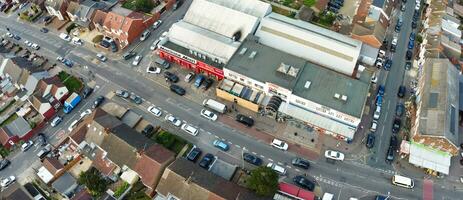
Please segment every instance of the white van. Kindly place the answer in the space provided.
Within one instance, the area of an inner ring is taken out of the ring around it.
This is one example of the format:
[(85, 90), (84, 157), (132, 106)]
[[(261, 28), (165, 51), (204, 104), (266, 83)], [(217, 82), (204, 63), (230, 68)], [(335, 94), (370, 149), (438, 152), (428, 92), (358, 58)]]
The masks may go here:
[(273, 170), (278, 173), (278, 174), (283, 176), (284, 175), (286, 174), (286, 169), (283, 167), (273, 163), (268, 163), (267, 167), (271, 168)]
[(402, 187), (412, 189), (414, 186), (414, 181), (411, 179), (410, 178), (398, 175), (394, 175), (392, 178), (392, 184)]
[(185, 125), (184, 123), (181, 127), (181, 129), (190, 134), (194, 136), (195, 136), (199, 133), (198, 129), (192, 126), (185, 123)]

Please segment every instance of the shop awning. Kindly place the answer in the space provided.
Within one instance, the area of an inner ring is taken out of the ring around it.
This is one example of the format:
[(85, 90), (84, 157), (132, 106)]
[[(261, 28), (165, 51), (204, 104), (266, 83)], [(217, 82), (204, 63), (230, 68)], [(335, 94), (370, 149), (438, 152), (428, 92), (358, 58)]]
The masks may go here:
[(410, 163), (423, 168), (429, 169), (448, 175), (449, 173), (449, 169), (451, 162), (451, 155), (447, 153), (440, 151), (431, 149), (423, 145), (415, 143), (410, 143), (410, 152), (409, 161)]

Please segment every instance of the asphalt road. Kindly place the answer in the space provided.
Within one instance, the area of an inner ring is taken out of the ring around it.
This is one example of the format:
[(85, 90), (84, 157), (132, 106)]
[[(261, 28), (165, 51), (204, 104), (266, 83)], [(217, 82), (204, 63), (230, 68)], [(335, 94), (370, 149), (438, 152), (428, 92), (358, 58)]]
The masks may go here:
[[(161, 124), (172, 132), (180, 135), (201, 148), (206, 152), (216, 153), (221, 157), (226, 157), (236, 164), (241, 165), (241, 153), (246, 150), (263, 158), (265, 163), (270, 162), (279, 163), (286, 166), (289, 172), (287, 177), (282, 178), (290, 183), (293, 176), (305, 173), (316, 180), (324, 192), (334, 193), (338, 199), (347, 199), (352, 196), (359, 197), (371, 197), (376, 194), (389, 194), (398, 199), (422, 199), (422, 180), (415, 180), (416, 187), (412, 190), (404, 189), (393, 186), (390, 182), (393, 171), (376, 169), (347, 159), (343, 162), (328, 162), (323, 158), (312, 161), (312, 167), (306, 172), (296, 170), (289, 165), (291, 158), (296, 155), (292, 152), (285, 152), (272, 148), (267, 144), (261, 141), (257, 141), (243, 133), (246, 129), (233, 128), (226, 124), (220, 119), (216, 122), (212, 122), (200, 117), (199, 112), (203, 107), (191, 100), (192, 96), (188, 94), (193, 91), (188, 90), (185, 98), (177, 96), (168, 90), (163, 78), (155, 75), (148, 77), (142, 76), (132, 67), (118, 60), (110, 60), (105, 63), (96, 63), (94, 58), (95, 52), (91, 49), (72, 45), (61, 40), (55, 35), (51, 33), (45, 36), (37, 28), (18, 22), (12, 18), (2, 18), (0, 25), (2, 32), (8, 23), (14, 33), (20, 34), (23, 38), (39, 43), (42, 48), (40, 52), (53, 59), (58, 55), (64, 55), (82, 66), (88, 66), (88, 70), (82, 67), (74, 67), (71, 71), (75, 74), (87, 76), (90, 69), (96, 78), (108, 83), (104, 90), (109, 91), (124, 88), (136, 93), (146, 100), (142, 105), (135, 105), (122, 99), (114, 98), (114, 100), (132, 109), (154, 124)], [(146, 108), (153, 103), (164, 111), (164, 117), (167, 112), (179, 117), (183, 121), (201, 128), (200, 134), (196, 137), (192, 137), (179, 129), (167, 124), (163, 118), (157, 119), (146, 112)], [(434, 195), (443, 199), (458, 199), (462, 193), (461, 188), (457, 191), (446, 183), (434, 188)], [(223, 153), (211, 146), (211, 142), (216, 139), (222, 139), (231, 145), (230, 151)], [(386, 102), (392, 103), (395, 92), (391, 92), (394, 86), (386, 84), (387, 96)], [(403, 69), (403, 65), (399, 66), (400, 63), (395, 63), (390, 73), (398, 73)], [(404, 44), (404, 37), (400, 37), (399, 44)], [(406, 21), (402, 31), (406, 31)], [(9, 172), (19, 174), (19, 170)], [(2, 175), (9, 171), (1, 171)], [(12, 162), (17, 162), (17, 157)]]

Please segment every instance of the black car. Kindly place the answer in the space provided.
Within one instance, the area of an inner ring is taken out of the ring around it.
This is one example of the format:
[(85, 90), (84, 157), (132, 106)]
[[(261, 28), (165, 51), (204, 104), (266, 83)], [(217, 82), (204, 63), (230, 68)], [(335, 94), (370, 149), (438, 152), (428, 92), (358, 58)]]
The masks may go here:
[(411, 50), (407, 50), (406, 55), (406, 60), (411, 60), (412, 58), (412, 54), (413, 54)]
[(405, 95), (406, 91), (406, 87), (402, 85), (398, 87), (400, 88), (399, 89), (397, 95), (399, 98), (403, 98)]
[(300, 168), (307, 169), (310, 167), (310, 163), (308, 161), (298, 157), (297, 157), (293, 159), (292, 160), (292, 165), (293, 165)]
[(181, 96), (185, 95), (186, 92), (185, 89), (184, 89), (181, 87), (177, 85), (173, 84), (170, 86), (170, 90), (175, 93)]
[(104, 47), (105, 48), (109, 48), (111, 44), (105, 40), (103, 40), (100, 42), (100, 46)]
[(21, 40), (21, 37), (17, 35), (14, 35), (13, 38), (17, 40)]
[(411, 62), (406, 62), (404, 67), (406, 70), (410, 70), (411, 68)]
[(393, 122), (392, 131), (394, 133), (400, 132), (399, 131), (401, 126), (401, 122), (400, 118), (395, 118)]
[(236, 119), (235, 117), (236, 121), (237, 121), (249, 127), (253, 126), (254, 122), (254, 120), (252, 118), (245, 116), (241, 114), (236, 115)]
[(129, 51), (131, 52), (125, 52), (127, 53), (123, 54), (122, 58), (125, 60), (129, 60), (131, 58), (136, 56), (137, 54), (135, 52)]
[(164, 74), (164, 78), (168, 81), (175, 83), (177, 83), (179, 80), (178, 76), (168, 71), (165, 71)]
[(417, 27), (417, 22), (416, 21), (412, 21), (411, 25), (412, 29), (418, 28)]
[(45, 146), (47, 143), (46, 137), (44, 133), (39, 133), (37, 136), (37, 143), (41, 145), (39, 146)]
[(209, 169), (210, 166), (215, 159), (213, 155), (209, 153), (207, 154), (203, 157), (199, 163), (199, 166), (205, 169)]
[(187, 159), (193, 162), (197, 162), (196, 161), (200, 156), (202, 152), (199, 148), (195, 148), (193, 149), (192, 149), (190, 153), (187, 155)]
[(371, 148), (373, 148), (375, 143), (375, 135), (373, 133), (369, 133), (367, 136), (366, 147), (370, 149)]
[(389, 146), (393, 148), (395, 150), (397, 148), (398, 142), (397, 138), (394, 134), (392, 137), (391, 135), (390, 142)]
[(97, 97), (92, 106), (93, 110), (94, 109), (96, 108), (104, 102), (105, 98), (104, 96), (100, 96), (98, 97)]
[(203, 87), (204, 90), (206, 90), (210, 88), (214, 81), (213, 79), (209, 78), (205, 80), (202, 87)]
[(148, 136), (153, 132), (154, 128), (151, 124), (147, 124), (149, 125), (146, 125), (144, 129), (143, 129), (141, 133), (145, 135), (146, 136)]
[(93, 88), (87, 87), (85, 87), (82, 93), (82, 97), (85, 99), (86, 98), (93, 92)]
[(8, 166), (11, 162), (9, 160), (5, 159), (1, 160), (0, 161), (0, 170), (2, 170)]
[(261, 159), (258, 157), (254, 155), (248, 153), (244, 153), (243, 156), (243, 160), (254, 165), (259, 166), (262, 164), (262, 159)]
[(50, 31), (46, 28), (42, 28), (41, 30), (40, 28), (40, 32), (45, 33), (49, 32)]
[(396, 105), (395, 115), (398, 117), (402, 117), (402, 116), (404, 112), (405, 108), (403, 104), (400, 103)]
[(391, 146), (389, 146), (386, 157), (386, 162), (387, 162), (391, 163), (394, 159), (394, 148)]
[(142, 98), (134, 93), (131, 93), (130, 97), (129, 97), (132, 102), (134, 102), (136, 104), (141, 104), (143, 102)]
[(310, 191), (313, 191), (315, 187), (315, 185), (314, 183), (303, 176), (296, 176), (293, 178), (293, 182), (298, 186), (304, 189), (306, 189)]
[(113, 53), (118, 51), (118, 48), (115, 42), (113, 40), (110, 44), (111, 50)]

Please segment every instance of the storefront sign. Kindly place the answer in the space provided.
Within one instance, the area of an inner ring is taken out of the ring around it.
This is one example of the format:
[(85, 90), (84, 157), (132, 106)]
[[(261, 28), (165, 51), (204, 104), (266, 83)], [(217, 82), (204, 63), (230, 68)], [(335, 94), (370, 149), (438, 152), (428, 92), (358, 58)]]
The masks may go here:
[(197, 62), (198, 61), (194, 59), (185, 55), (181, 54), (177, 52), (167, 48), (161, 45), (162, 46), (159, 46), (160, 49), (170, 54), (187, 61), (193, 64), (196, 64)]

